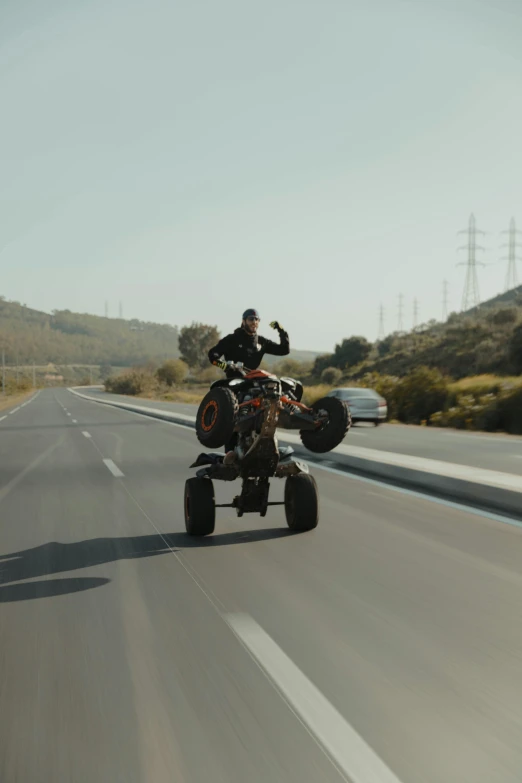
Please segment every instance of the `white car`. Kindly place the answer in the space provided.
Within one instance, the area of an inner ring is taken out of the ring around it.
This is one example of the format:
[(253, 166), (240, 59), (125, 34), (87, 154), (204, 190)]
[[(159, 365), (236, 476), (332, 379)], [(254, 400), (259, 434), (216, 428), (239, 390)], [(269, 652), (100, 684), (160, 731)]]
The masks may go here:
[(352, 418), (352, 422), (364, 421), (373, 422), (376, 426), (387, 418), (387, 401), (374, 390), (360, 387), (351, 387), (334, 389), (326, 395), (340, 398), (348, 404)]

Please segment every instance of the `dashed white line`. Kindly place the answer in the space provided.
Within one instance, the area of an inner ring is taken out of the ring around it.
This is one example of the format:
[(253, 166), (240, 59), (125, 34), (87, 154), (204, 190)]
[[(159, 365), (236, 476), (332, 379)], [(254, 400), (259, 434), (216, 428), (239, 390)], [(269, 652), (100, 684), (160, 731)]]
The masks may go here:
[(124, 477), (123, 473), (116, 465), (111, 459), (103, 459), (104, 464), (105, 464), (112, 474), (116, 477)]
[(10, 412), (9, 416), (10, 415), (11, 415), (19, 411), (20, 409), (20, 407), (18, 407), (14, 409)]
[(73, 424), (77, 424), (78, 423), (76, 419), (73, 419), (72, 422)]
[(67, 415), (69, 417), (71, 417), (72, 414), (68, 412)]
[(248, 614), (230, 614), (224, 617), (230, 627), (287, 702), (294, 713), (307, 728), (341, 773), (354, 783), (400, 783), (396, 776), (347, 721), (274, 641)]
[(5, 415), (1, 417), (0, 420), (1, 421), (2, 421), (7, 418), (7, 415)]
[(90, 433), (85, 431), (82, 432), (82, 433), (86, 438), (91, 439), (92, 437)]

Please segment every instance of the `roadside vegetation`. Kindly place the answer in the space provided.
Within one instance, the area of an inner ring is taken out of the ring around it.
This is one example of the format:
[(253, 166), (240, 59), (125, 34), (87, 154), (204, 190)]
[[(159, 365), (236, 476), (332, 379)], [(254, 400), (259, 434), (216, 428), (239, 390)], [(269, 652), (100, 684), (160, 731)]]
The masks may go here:
[[(390, 420), (420, 425), (522, 433), (522, 329), (522, 285), (466, 313), (452, 313), (445, 323), (432, 321), (406, 333), (394, 333), (375, 343), (355, 334), (340, 341), (331, 353), (321, 355), (308, 351), (293, 351), (288, 358), (265, 357), (264, 367), (277, 373), (299, 378), (305, 385), (305, 399), (309, 404), (338, 386), (371, 386), (387, 400)], [(6, 357), (8, 385), (21, 376), (36, 380), (36, 385), (86, 385), (104, 383), (107, 390), (122, 394), (189, 403), (198, 403), (212, 381), (223, 375), (207, 363), (207, 351), (221, 336), (216, 326), (200, 323), (182, 327), (59, 311), (48, 315), (0, 297), (0, 337)]]

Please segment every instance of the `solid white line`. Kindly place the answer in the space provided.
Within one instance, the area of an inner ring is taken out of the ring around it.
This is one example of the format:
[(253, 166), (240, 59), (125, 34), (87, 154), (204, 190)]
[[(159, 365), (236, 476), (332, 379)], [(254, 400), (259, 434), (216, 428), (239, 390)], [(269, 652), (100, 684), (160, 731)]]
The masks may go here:
[(11, 415), (19, 411), (20, 409), (20, 407), (18, 407), (14, 409), (10, 412), (9, 416), (10, 415)]
[(86, 438), (91, 439), (92, 437), (90, 433), (85, 431), (82, 432), (82, 433)]
[(522, 522), (516, 520), (496, 513), (487, 511), (460, 503), (402, 487), (375, 479), (371, 479), (348, 471), (343, 471), (321, 463), (309, 460), (310, 466), (321, 469), (346, 478), (366, 483), (370, 485), (400, 493), (410, 497), (440, 504), (458, 511), (473, 514), (480, 517), (516, 527), (522, 528)]
[(123, 472), (119, 469), (111, 459), (103, 459), (104, 464), (105, 464), (112, 474), (116, 477), (124, 477), (124, 476)]
[[(308, 459), (310, 465), (346, 478), (355, 480), (381, 488), (404, 494), (408, 496), (442, 505), (460, 511), (516, 527), (522, 528), (522, 523), (509, 517), (452, 501), (425, 493), (412, 490), (393, 484), (361, 476), (348, 470), (344, 471), (337, 469), (325, 464)], [(153, 418), (141, 413), (114, 406), (108, 406), (128, 414), (146, 418), (153, 422), (178, 428), (190, 432), (191, 428), (179, 423), (162, 419)], [(70, 392), (94, 404), (105, 404), (87, 397), (69, 389)], [(283, 437), (279, 440), (284, 443), (285, 438)]]
[(399, 780), (355, 730), (262, 628), (247, 614), (230, 614), (224, 617), (233, 631), (284, 697), (296, 715), (320, 744), (341, 772), (353, 783), (399, 783)]

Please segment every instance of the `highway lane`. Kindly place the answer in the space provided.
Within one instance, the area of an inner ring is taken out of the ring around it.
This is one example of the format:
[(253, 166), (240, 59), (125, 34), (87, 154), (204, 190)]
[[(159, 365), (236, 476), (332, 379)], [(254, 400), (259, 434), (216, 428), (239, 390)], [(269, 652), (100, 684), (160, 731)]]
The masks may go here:
[[(227, 510), (220, 511), (215, 536), (191, 541), (183, 534), (182, 493), (189, 462), (200, 451), (191, 431), (79, 399), (64, 390), (48, 390), (0, 425), (0, 696), (0, 778), (4, 781), (135, 781), (328, 782), (344, 779), (231, 631), (226, 618), (243, 613), (252, 618), (333, 706), (344, 721), (347, 745), (354, 729), (401, 783), (519, 782), (522, 765), (522, 631), (519, 596), (522, 579), (521, 529), (372, 484), (315, 470), (321, 493), (321, 522), (316, 532), (290, 536), (281, 509), (239, 520)], [(216, 485), (220, 499), (232, 497), (233, 485)], [(110, 460), (123, 476), (116, 477), (103, 460)], [(282, 670), (291, 690), (293, 668)], [(281, 497), (283, 487), (275, 485), (274, 498)], [(335, 726), (327, 722), (325, 731), (333, 736)], [(356, 764), (357, 749), (345, 764)]]
[[(350, 431), (346, 439), (345, 444), (433, 459), (519, 475), (522, 471), (522, 437), (498, 434), (462, 432), (456, 430), (385, 424), (376, 428), (372, 425), (356, 424)], [(120, 395), (110, 395), (99, 389), (88, 389), (88, 395), (102, 398), (176, 411), (194, 416), (198, 406), (148, 400)]]

